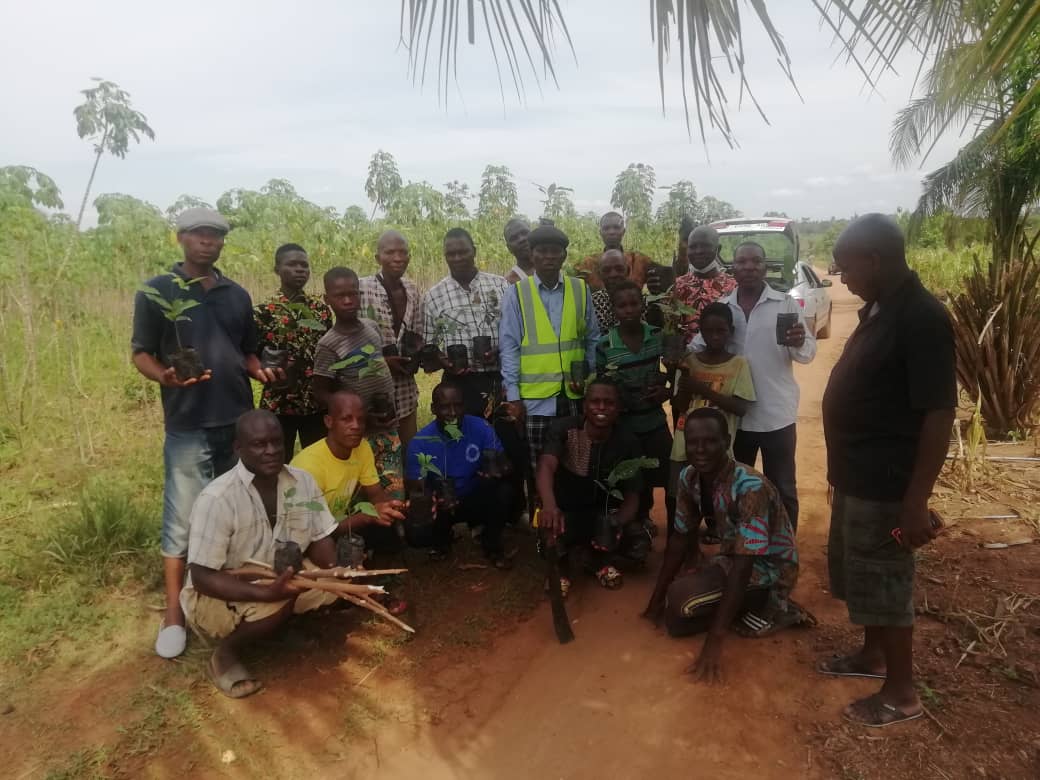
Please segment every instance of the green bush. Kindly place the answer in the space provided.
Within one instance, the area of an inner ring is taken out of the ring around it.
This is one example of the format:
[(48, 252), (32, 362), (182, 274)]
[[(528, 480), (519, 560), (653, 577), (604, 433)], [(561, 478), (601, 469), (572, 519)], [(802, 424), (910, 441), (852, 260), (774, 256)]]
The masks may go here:
[(99, 480), (88, 484), (82, 492), (79, 503), (79, 511), (59, 521), (47, 534), (44, 553), (58, 563), (66, 573), (88, 574), (89, 578), (101, 582), (111, 581), (131, 568), (142, 564), (157, 551), (159, 535), (158, 519), (134, 500), (125, 488)]

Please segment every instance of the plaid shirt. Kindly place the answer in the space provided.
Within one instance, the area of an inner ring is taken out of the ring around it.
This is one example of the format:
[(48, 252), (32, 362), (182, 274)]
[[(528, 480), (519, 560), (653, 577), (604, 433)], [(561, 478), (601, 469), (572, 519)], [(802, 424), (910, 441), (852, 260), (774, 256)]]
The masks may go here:
[[(421, 315), (419, 290), (410, 279), (401, 279), (406, 295), (406, 305), (400, 333), (396, 335), (393, 329), (393, 312), (388, 294), (380, 279), (380, 274), (359, 279), (361, 299), (362, 316), (377, 323), (383, 340), (383, 346), (394, 344), (400, 346), (404, 331), (409, 330), (421, 335)], [(399, 416), (406, 417), (417, 409), (419, 393), (414, 375), (402, 376), (393, 375), (394, 401)]]
[(684, 315), (681, 320), (679, 326), (688, 344), (699, 331), (699, 317), (702, 310), (710, 304), (723, 299), (736, 288), (735, 278), (724, 272), (720, 272), (714, 277), (699, 276), (692, 271), (676, 278), (673, 291), (676, 300), (697, 309), (697, 315)]
[(309, 309), (314, 320), (322, 323), (324, 330), (315, 330), (294, 327), (294, 323), (302, 318), (302, 314), (283, 308), (292, 301), (279, 291), (254, 308), (254, 316), (260, 345), (286, 350), (299, 371), (299, 380), (296, 386), (284, 390), (264, 386), (260, 401), (260, 407), (282, 415), (310, 415), (320, 411), (312, 397), (311, 385), (315, 348), (322, 335), (332, 325), (332, 312), (320, 297), (305, 294), (291, 303), (304, 303)]
[[(314, 479), (306, 471), (285, 465), (277, 478), (277, 515), (273, 529), (259, 493), (253, 485), (254, 476), (241, 462), (205, 487), (193, 505), (189, 520), (190, 530), (187, 562), (216, 570), (234, 568), (244, 565), (249, 558), (274, 565), (275, 541), (295, 541), (305, 553), (310, 544), (331, 535), (337, 526)], [(192, 589), (190, 573), (184, 589), (185, 594)], [(304, 505), (311, 501), (321, 505), (314, 510)], [(294, 488), (295, 494), (286, 496)]]
[(470, 354), (470, 362), (473, 367), (472, 340), (474, 336), (487, 336), (491, 338), (492, 350), (497, 350), (502, 308), (502, 300), (506, 285), (505, 279), (500, 276), (479, 271), (466, 289), (450, 275), (436, 284), (426, 293), (422, 303), (423, 335), (426, 343), (437, 343), (444, 349), (451, 345), (465, 345)]

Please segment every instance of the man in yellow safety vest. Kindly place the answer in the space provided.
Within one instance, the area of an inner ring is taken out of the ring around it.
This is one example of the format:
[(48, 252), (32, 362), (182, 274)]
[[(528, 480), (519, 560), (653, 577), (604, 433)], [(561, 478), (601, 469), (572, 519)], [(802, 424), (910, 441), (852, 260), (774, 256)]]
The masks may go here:
[(549, 425), (555, 418), (580, 414), (585, 376), (593, 371), (599, 331), (589, 291), (583, 279), (560, 275), (570, 240), (555, 226), (543, 225), (531, 232), (528, 238), (535, 274), (507, 288), (504, 298), (499, 340), (502, 375), (510, 417), (524, 420), (533, 471), (536, 466)]

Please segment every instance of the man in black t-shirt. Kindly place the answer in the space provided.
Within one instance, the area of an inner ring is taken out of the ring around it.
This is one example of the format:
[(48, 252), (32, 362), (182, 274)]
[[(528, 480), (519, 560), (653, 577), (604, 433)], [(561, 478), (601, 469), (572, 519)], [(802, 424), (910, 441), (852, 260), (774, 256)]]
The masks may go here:
[[(250, 378), (266, 383), (285, 378), (284, 370), (261, 367), (251, 300), (247, 292), (216, 269), (229, 225), (219, 213), (207, 208), (191, 208), (177, 216), (177, 238), (185, 257), (166, 274), (151, 278), (135, 298), (131, 345), (133, 364), (142, 375), (160, 385), (164, 417), (164, 485), (161, 551), (163, 557), (166, 609), (155, 647), (160, 657), (173, 658), (183, 653), (187, 637), (179, 597), (184, 581), (189, 531), (188, 519), (194, 501), (208, 483), (230, 469), (237, 462), (232, 450), (235, 421), (254, 406)], [(183, 313), (174, 323), (170, 318), (170, 306), (178, 306)], [(195, 361), (188, 360), (193, 349)]]
[(616, 426), (620, 405), (618, 388), (607, 380), (593, 379), (586, 388), (583, 417), (559, 418), (551, 424), (538, 464), (537, 485), (541, 508), (538, 515), (539, 529), (562, 540), (561, 585), (565, 593), (569, 585), (569, 549), (584, 548), (586, 569), (606, 588), (613, 589), (622, 585), (622, 575), (610, 562), (615, 553), (636, 560), (644, 560), (650, 549), (650, 536), (636, 518), (642, 482), (636, 460), (643, 456), (639, 439)]
[(864, 645), (858, 652), (821, 661), (817, 669), (826, 675), (884, 679), (880, 692), (850, 704), (843, 714), (852, 722), (878, 727), (920, 717), (923, 712), (912, 678), (912, 660), (914, 548), (929, 543), (937, 531), (927, 504), (946, 455), (957, 398), (952, 328), (946, 311), (907, 266), (902, 231), (890, 217), (870, 213), (850, 223), (835, 244), (834, 257), (849, 290), (866, 300), (858, 325), (834, 367), (823, 400), (823, 420), (828, 452), (828, 478), (834, 489), (828, 556), (831, 591), (846, 602), (852, 622), (864, 627)]

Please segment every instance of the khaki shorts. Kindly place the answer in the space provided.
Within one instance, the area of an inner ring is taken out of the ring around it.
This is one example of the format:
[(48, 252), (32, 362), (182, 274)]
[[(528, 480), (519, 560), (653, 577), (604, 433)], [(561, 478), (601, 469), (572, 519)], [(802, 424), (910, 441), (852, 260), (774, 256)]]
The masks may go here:
[[(289, 600), (270, 602), (227, 602), (201, 594), (192, 589), (183, 594), (182, 604), (188, 624), (199, 635), (213, 639), (221, 639), (231, 634), (241, 622), (257, 622), (272, 616), (285, 607)], [(335, 594), (319, 590), (306, 590), (297, 596), (293, 609), (293, 614), (302, 614), (332, 603), (338, 598)]]
[(846, 602), (851, 621), (856, 625), (905, 627), (914, 625), (913, 595), (914, 554), (895, 540), (890, 533), (898, 526), (901, 503), (864, 500), (845, 495), (835, 489), (832, 504), (832, 513), (828, 544), (828, 562), (830, 585), (833, 595)]

